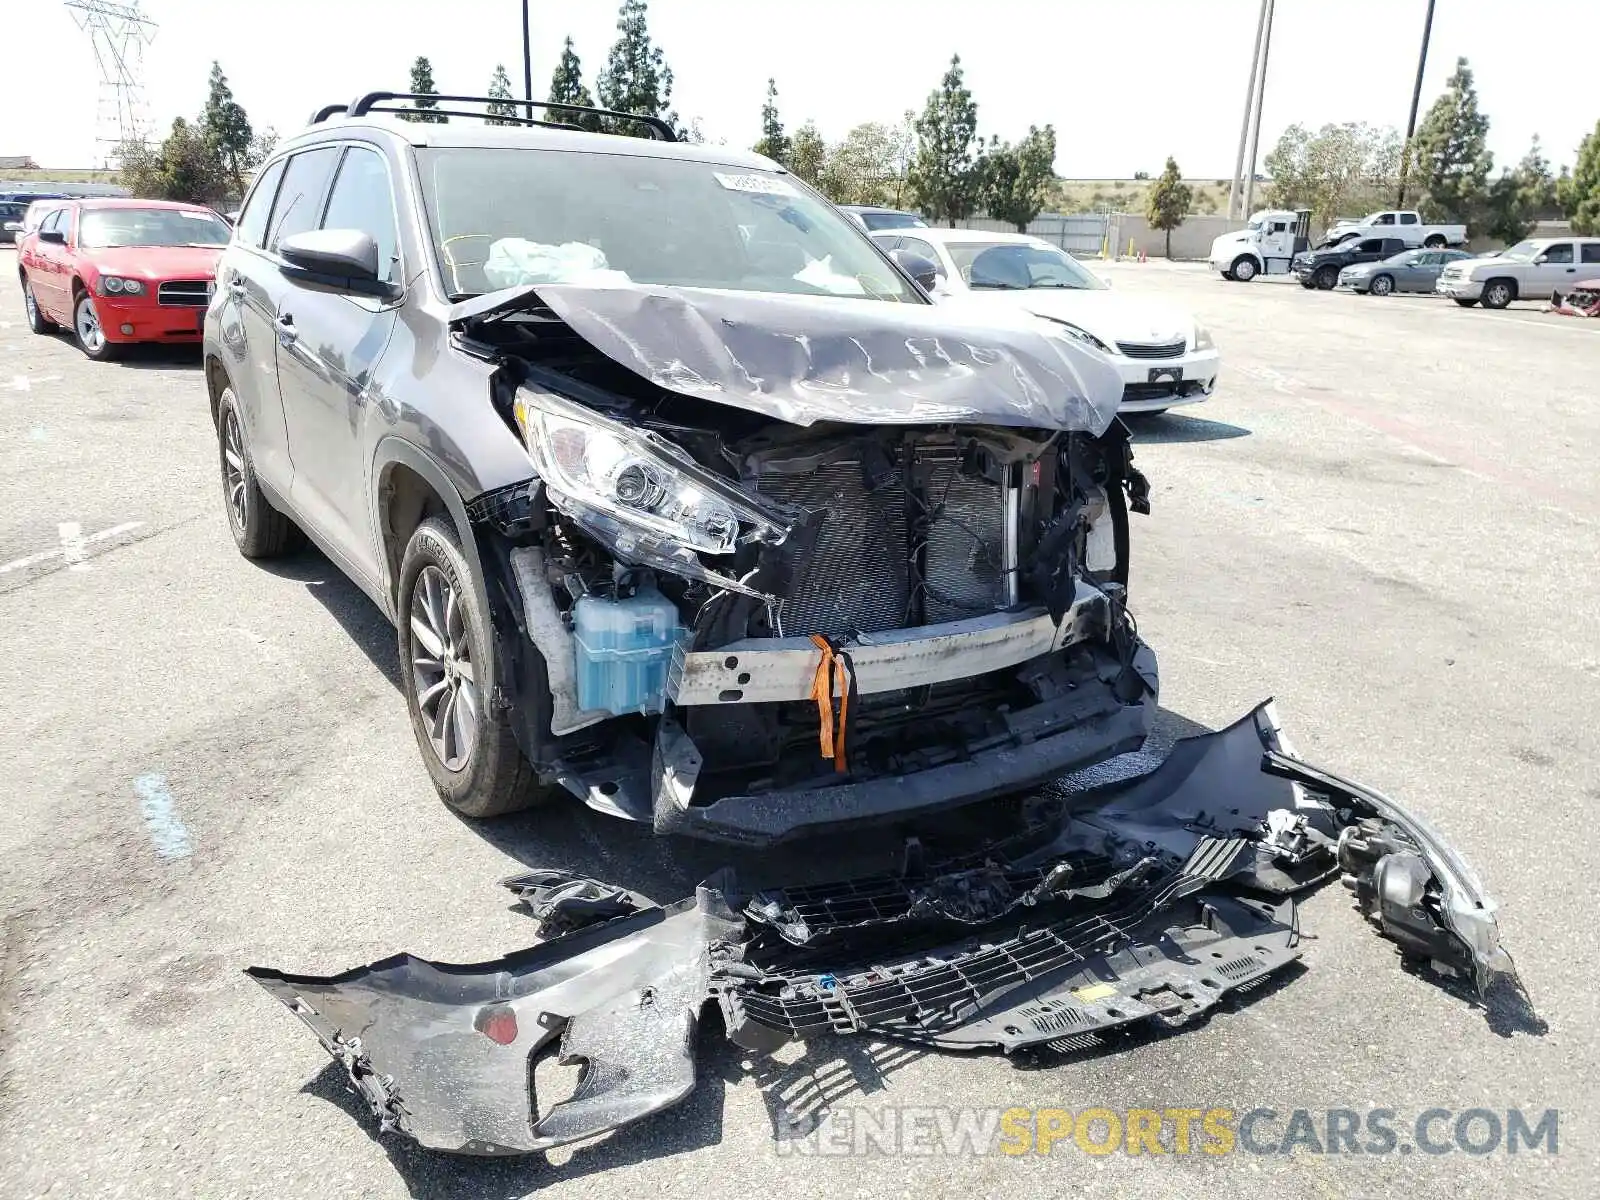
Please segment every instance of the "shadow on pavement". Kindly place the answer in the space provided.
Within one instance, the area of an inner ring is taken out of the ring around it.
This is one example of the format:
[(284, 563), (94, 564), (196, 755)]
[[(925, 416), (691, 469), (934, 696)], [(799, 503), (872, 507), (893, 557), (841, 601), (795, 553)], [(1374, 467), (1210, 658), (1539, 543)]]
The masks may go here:
[(281, 578), (303, 583), (310, 594), (325, 608), (378, 671), (398, 690), (401, 684), (396, 635), (393, 627), (382, 612), (365, 593), (315, 547), (308, 543), (303, 549), (285, 558), (257, 561), (260, 568)]
[(1158, 415), (1132, 416), (1125, 418), (1135, 444), (1188, 443), (1231, 439), (1251, 436), (1251, 430), (1231, 424), (1173, 412)]

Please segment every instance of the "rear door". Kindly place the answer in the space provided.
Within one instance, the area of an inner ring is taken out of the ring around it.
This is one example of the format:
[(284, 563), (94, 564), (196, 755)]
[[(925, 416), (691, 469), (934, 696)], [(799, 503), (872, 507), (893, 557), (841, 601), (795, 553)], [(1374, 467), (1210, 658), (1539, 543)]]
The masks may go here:
[(290, 159), (281, 159), (263, 169), (247, 197), (230, 244), (218, 264), (217, 336), (226, 357), (255, 473), (279, 497), (288, 498), (293, 475), (284, 413), (276, 378), (276, 333), (274, 327), (278, 294), (287, 285), (276, 264), (264, 249), (280, 188)]
[(1590, 240), (1578, 243), (1578, 251), (1579, 265), (1576, 274), (1576, 282), (1600, 279), (1600, 240)]
[[(370, 445), (366, 437), (374, 367), (393, 333), (398, 302), (295, 285), (279, 301), (277, 366), (289, 427), (290, 448), (295, 466), (295, 506), (308, 514), (349, 565), (376, 584), (381, 580), (375, 532), (371, 527), (369, 495)], [(373, 145), (345, 145), (327, 201), (315, 227), (366, 232), (377, 241), (384, 281), (397, 284), (404, 278), (398, 255), (398, 229), (393, 187), (386, 156)]]

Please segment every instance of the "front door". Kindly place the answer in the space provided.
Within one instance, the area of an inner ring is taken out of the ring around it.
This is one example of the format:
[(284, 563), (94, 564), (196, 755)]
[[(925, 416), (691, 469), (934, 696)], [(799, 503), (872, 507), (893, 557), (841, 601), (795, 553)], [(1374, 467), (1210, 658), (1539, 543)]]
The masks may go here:
[[(376, 583), (381, 579), (377, 533), (370, 521), (370, 444), (366, 436), (373, 393), (373, 371), (394, 330), (397, 302), (295, 284), (281, 296), (276, 316), (278, 377), (289, 425), (289, 445), (295, 466), (294, 505), (309, 516), (350, 566)], [(374, 148), (345, 146), (319, 228), (363, 231), (378, 243), (380, 270), (387, 283), (402, 279), (397, 253), (397, 224), (386, 159)]]
[(1548, 296), (1552, 291), (1563, 290), (1577, 279), (1575, 247), (1571, 242), (1560, 242), (1548, 246), (1533, 268), (1533, 286), (1522, 288), (1519, 293), (1525, 297), (1535, 297)]

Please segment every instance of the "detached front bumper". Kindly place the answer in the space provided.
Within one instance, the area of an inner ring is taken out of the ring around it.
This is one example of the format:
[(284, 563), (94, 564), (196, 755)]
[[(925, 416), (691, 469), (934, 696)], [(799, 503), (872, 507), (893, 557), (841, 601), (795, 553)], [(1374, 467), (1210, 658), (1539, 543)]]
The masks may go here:
[[(438, 1150), (485, 1155), (519, 1154), (594, 1136), (676, 1104), (694, 1087), (693, 1035), (701, 1008), (715, 1001), (731, 1041), (755, 1053), (816, 1034), (870, 1034), (946, 1048), (1013, 1050), (1148, 1021), (1182, 1027), (1300, 957), (1294, 895), (1341, 872), (1361, 912), (1411, 960), (1487, 994), (1506, 987), (1521, 995), (1512, 960), (1499, 945), (1494, 903), (1461, 858), (1424, 822), (1377, 793), (1300, 761), (1289, 748), (1267, 704), (1225, 730), (1180, 742), (1157, 770), (1133, 780), (1032, 807), (1032, 815), (983, 846), (959, 845), (943, 858), (913, 839), (899, 873), (741, 895), (730, 872), (719, 872), (687, 900), (660, 909), (619, 888), (547, 870), (506, 881), (540, 920), (549, 941), (493, 962), (454, 967), (402, 955), (327, 978), (252, 967), (247, 973), (309, 1026), (371, 1108), (381, 1127)], [(575, 1095), (552, 1106), (537, 1094), (533, 1062), (548, 1053), (583, 1069)]]

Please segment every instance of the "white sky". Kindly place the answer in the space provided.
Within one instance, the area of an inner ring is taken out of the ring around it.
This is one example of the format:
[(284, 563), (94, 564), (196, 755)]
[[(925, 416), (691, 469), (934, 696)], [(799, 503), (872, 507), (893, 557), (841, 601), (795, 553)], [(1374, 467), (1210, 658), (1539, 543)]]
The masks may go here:
[[(766, 78), (777, 78), (781, 116), (790, 132), (812, 117), (831, 141), (862, 120), (895, 120), (936, 86), (952, 51), (961, 53), (983, 133), (1018, 138), (1030, 123), (1054, 123), (1058, 133), (1057, 172), (1068, 177), (1127, 177), (1137, 170), (1158, 172), (1170, 152), (1190, 178), (1227, 178), (1233, 169), (1258, 0), (993, 0), (980, 4), (926, 0), (650, 0), (650, 31), (676, 74), (674, 105), (685, 119), (699, 117), (708, 138), (746, 146), (756, 141)], [(521, 91), (519, 0), (142, 0), (160, 30), (143, 55), (147, 100), (157, 130), (200, 109), (212, 59), (218, 59), (255, 125), (293, 133), (315, 107), (369, 90), (404, 90), (414, 55), (429, 55), (440, 91), (483, 92), (496, 62), (503, 62)], [(1461, 54), (1472, 61), (1498, 167), (1515, 163), (1537, 131), (1554, 165), (1569, 164), (1600, 111), (1558, 98), (1593, 64), (1577, 47), (1600, 47), (1600, 1), (1548, 0), (1523, 10), (1539, 19), (1525, 22), (1505, 0), (1439, 0), (1423, 93), (1423, 112)], [(1285, 125), (1354, 120), (1404, 127), (1426, 0), (1281, 0), (1277, 5), (1261, 143), (1262, 158)], [(2, 25), (14, 47), (0, 70), (0, 155), (28, 154), (47, 167), (95, 165), (96, 68), (89, 40), (58, 0), (37, 0)], [(564, 37), (572, 35), (590, 87), (615, 37), (615, 0), (532, 0), (534, 94), (542, 99)]]

